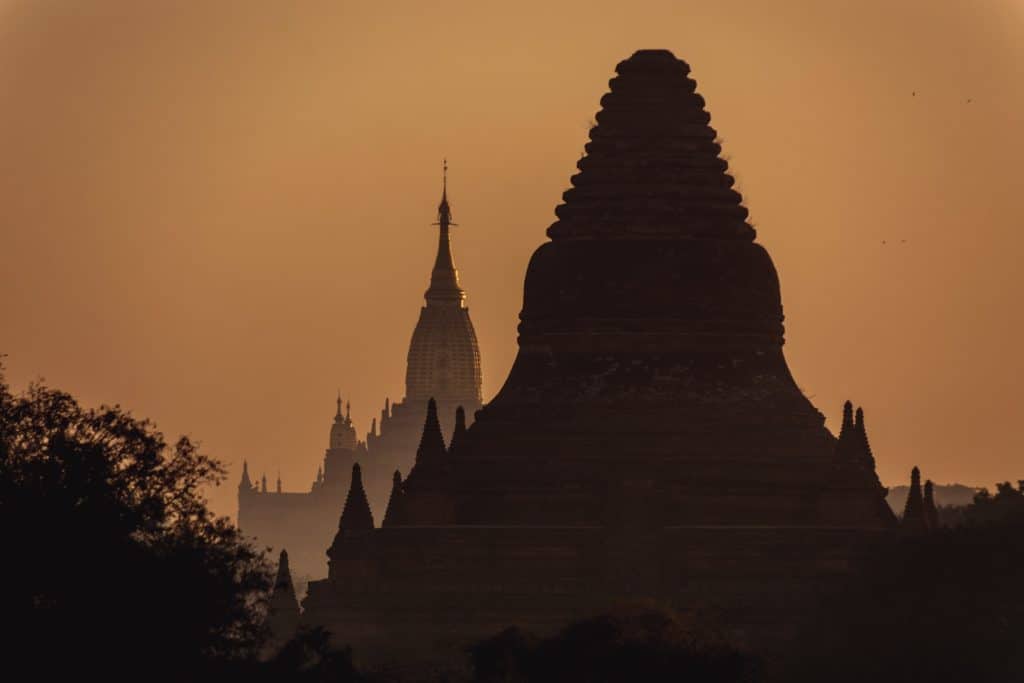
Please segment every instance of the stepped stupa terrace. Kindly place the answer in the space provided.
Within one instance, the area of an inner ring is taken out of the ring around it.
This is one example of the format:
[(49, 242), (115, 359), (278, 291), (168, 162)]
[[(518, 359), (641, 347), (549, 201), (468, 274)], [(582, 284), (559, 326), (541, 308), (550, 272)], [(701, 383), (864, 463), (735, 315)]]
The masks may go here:
[(895, 523), (875, 471), (861, 414), (840, 441), (827, 430), (823, 415), (799, 390), (783, 356), (783, 314), (778, 276), (767, 252), (757, 241), (687, 64), (664, 50), (641, 50), (618, 65), (577, 173), (526, 273), (518, 356), (502, 389), (447, 449), (431, 410), (413, 471), (395, 478), (384, 526), (341, 531), (332, 548), (329, 579), (311, 584), (304, 618), (371, 652), (384, 641), (414, 643), (433, 653), (515, 624), (543, 632), (628, 600), (651, 600), (684, 610), (709, 605), (721, 610), (737, 633), (755, 640), (784, 637), (822, 584), (842, 575), (863, 544)]

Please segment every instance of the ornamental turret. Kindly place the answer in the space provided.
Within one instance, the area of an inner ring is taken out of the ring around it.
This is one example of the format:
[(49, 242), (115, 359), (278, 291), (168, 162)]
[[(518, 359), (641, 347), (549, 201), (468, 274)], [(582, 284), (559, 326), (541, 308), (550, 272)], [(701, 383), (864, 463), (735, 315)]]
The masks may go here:
[(340, 391), (337, 398), (337, 408), (335, 417), (330, 432), (329, 449), (351, 450), (355, 450), (357, 446), (357, 436), (350, 417), (350, 402), (347, 407), (347, 414), (342, 414), (342, 401)]

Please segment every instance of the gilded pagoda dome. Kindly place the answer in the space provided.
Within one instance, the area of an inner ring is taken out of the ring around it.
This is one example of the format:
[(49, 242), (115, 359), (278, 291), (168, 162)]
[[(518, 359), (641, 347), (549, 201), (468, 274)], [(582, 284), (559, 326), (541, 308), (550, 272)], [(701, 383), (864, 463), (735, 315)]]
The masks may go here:
[(431, 397), (444, 406), (462, 405), (473, 410), (481, 404), (481, 388), (482, 382), (479, 347), (452, 255), (450, 238), (451, 212), (447, 197), (446, 172), (436, 224), (439, 228), (438, 249), (421, 313), (413, 333), (408, 355), (406, 382), (406, 400), (424, 406)]

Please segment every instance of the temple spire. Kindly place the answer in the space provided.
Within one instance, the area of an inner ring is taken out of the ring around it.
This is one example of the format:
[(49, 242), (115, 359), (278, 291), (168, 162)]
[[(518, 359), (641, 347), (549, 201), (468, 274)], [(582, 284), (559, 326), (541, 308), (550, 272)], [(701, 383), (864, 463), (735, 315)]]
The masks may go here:
[(465, 409), (460, 405), (455, 410), (455, 424), (450, 443), (449, 452), (455, 452), (456, 448), (464, 439), (466, 431)]
[(282, 482), (280, 474), (280, 471), (278, 470), (276, 482), (276, 492), (280, 494), (281, 492), (282, 494)]
[(279, 560), (278, 569), (271, 600), (273, 609), (275, 603), (281, 606), (286, 606), (292, 608), (297, 612), (299, 608), (294, 589), (293, 581), (291, 576), (288, 555), (286, 550), (282, 549), (279, 556)]
[(919, 468), (915, 466), (912, 470), (911, 477), (911, 483), (903, 515), (902, 524), (905, 529), (918, 531), (926, 529), (927, 525), (925, 516), (924, 505)]
[(851, 401), (847, 400), (844, 404), (843, 409), (843, 415), (839, 438), (840, 440), (844, 440), (844, 436), (848, 438), (852, 433), (854, 429), (853, 410), (853, 406)]
[(368, 531), (374, 529), (374, 522), (361, 477), (361, 469), (358, 463), (354, 463), (352, 469), (352, 477), (350, 487), (339, 523), (339, 532)]
[(396, 470), (393, 476), (393, 485), (383, 520), (381, 525), (386, 527), (393, 526), (400, 523), (400, 514), (401, 498), (403, 493), (402, 488), (403, 483), (400, 472)]
[(924, 485), (923, 508), (925, 521), (929, 529), (935, 529), (939, 527), (938, 511), (934, 499), (934, 483), (930, 480), (926, 480)]
[(437, 413), (437, 406), (434, 398), (429, 398), (426, 417), (420, 443), (416, 455), (416, 463), (429, 462), (445, 454), (446, 448)]
[(248, 491), (253, 489), (253, 485), (248, 471), (247, 461), (243, 461), (243, 470), (239, 487), (242, 490)]
[(435, 304), (455, 304), (461, 307), (465, 297), (464, 293), (459, 284), (458, 275), (453, 259), (451, 249), (449, 228), (456, 225), (451, 220), (451, 212), (447, 197), (447, 163), (445, 158), (443, 166), (443, 178), (442, 197), (438, 207), (437, 222), (432, 225), (439, 226), (439, 238), (438, 249), (431, 277), (430, 285), (425, 295), (428, 305)]
[(287, 551), (282, 549), (279, 558), (278, 571), (269, 600), (267, 622), (270, 650), (273, 651), (285, 644), (295, 633), (298, 629), (300, 617), (300, 609), (290, 571)]
[(341, 419), (342, 415), (342, 400), (339, 388), (337, 396), (337, 406), (336, 417)]
[(875, 462), (866, 430), (866, 426), (864, 416), (864, 412), (862, 408), (858, 407), (856, 411), (853, 426), (859, 452), (859, 457), (863, 459), (864, 464), (874, 471), (875, 467)]

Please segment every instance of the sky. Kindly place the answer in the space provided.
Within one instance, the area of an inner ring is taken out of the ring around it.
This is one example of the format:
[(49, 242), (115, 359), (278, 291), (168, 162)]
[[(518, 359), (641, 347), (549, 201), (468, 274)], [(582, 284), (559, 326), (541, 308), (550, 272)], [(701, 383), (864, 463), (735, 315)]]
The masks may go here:
[(286, 490), (307, 490), (323, 454), (339, 388), (363, 434), (387, 397), (402, 398), (407, 347), (433, 263), (442, 158), (448, 157), (454, 252), (482, 353), (485, 400), (499, 389), (512, 363), (526, 261), (546, 235), (616, 63), (640, 48), (667, 48), (690, 64), (758, 233), (780, 272), (787, 331), (786, 355), (798, 383), (836, 430), (845, 398), (863, 406), (882, 482), (903, 484), (916, 463), (931, 480), (983, 484), (1024, 477), (1022, 332), (1024, 148), (1024, 0), (691, 1), (389, 2), (222, 0), (0, 0), (0, 351), (13, 389), (37, 379), (70, 392), (86, 405), (118, 404), (172, 436), (187, 434), (230, 466), (227, 483), (209, 492), (214, 510), (232, 516), (242, 460), (273, 481), (279, 470)]

